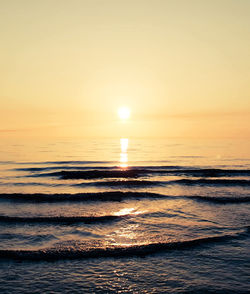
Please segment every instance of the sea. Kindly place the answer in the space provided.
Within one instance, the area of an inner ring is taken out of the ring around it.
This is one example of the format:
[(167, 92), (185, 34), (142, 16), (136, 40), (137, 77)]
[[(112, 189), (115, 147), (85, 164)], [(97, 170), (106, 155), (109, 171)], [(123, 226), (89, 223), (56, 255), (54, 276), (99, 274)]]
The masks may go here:
[(250, 140), (222, 139), (215, 140), (195, 139), (144, 139), (122, 138), (112, 139), (52, 138), (46, 139), (36, 138), (16, 139), (14, 137), (0, 140), (0, 293), (159, 293), (250, 293)]

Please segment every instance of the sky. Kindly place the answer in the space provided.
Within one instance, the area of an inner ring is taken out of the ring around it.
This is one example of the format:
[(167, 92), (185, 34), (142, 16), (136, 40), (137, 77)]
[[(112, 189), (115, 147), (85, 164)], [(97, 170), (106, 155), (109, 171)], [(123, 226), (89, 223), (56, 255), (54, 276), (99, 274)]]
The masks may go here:
[[(22, 138), (32, 136), (96, 138), (132, 137), (139, 138), (250, 138), (250, 0), (70, 0), (0, 0), (0, 105), (1, 109), (0, 122), (0, 138), (9, 136)], [(130, 107), (131, 117), (125, 122), (119, 119), (117, 111), (120, 106)]]

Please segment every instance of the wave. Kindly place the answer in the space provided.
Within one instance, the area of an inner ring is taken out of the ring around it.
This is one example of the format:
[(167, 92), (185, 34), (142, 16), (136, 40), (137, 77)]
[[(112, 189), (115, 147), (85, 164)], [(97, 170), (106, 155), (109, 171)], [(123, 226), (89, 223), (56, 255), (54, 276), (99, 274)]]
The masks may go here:
[(148, 192), (133, 192), (112, 191), (108, 192), (84, 193), (69, 194), (65, 193), (59, 194), (50, 194), (36, 193), (32, 194), (18, 193), (4, 193), (0, 194), (0, 200), (14, 201), (19, 202), (33, 202), (37, 203), (50, 202), (57, 202), (70, 201), (74, 202), (95, 201), (122, 201), (128, 199), (170, 199), (174, 200), (183, 199), (190, 199), (200, 201), (215, 203), (227, 204), (240, 203), (245, 203), (250, 202), (250, 196), (231, 197), (219, 197), (196, 195), (181, 195), (177, 196), (171, 195), (166, 195), (158, 193)]
[(132, 169), (124, 170), (118, 169), (120, 170), (94, 170), (78, 171), (72, 170), (74, 171), (67, 171), (65, 170), (57, 172), (45, 173), (29, 175), (31, 177), (58, 177), (61, 179), (93, 179), (114, 178), (136, 178), (140, 176), (145, 175), (145, 170), (144, 172)]
[(122, 180), (116, 179), (118, 180), (98, 181), (93, 181), (78, 183), (55, 183), (33, 182), (0, 182), (0, 186), (33, 186), (56, 187), (86, 187), (90, 186), (101, 187), (107, 187), (114, 188), (112, 187), (129, 188), (134, 188), (160, 186), (176, 185), (193, 186), (227, 186), (234, 187), (232, 186), (250, 187), (250, 180), (242, 179), (181, 179), (165, 181), (152, 180), (136, 179), (120, 179)]
[[(100, 170), (108, 170), (112, 168), (113, 167), (103, 166), (65, 166), (48, 166), (44, 167), (37, 167), (19, 168), (12, 169), (10, 170), (19, 171), (36, 172), (50, 171), (57, 170), (77, 170), (75, 171), (82, 170), (91, 170), (95, 169)], [(115, 166), (114, 168), (116, 168)]]
[(24, 171), (39, 172), (53, 170), (60, 170), (55, 172), (42, 173), (27, 175), (33, 177), (58, 177), (62, 179), (90, 179), (113, 178), (136, 178), (150, 175), (154, 174), (163, 175), (182, 176), (201, 177), (222, 177), (245, 176), (250, 176), (250, 170), (244, 169), (197, 169), (191, 169), (182, 167), (174, 166), (169, 166), (167, 167), (163, 166), (141, 167), (132, 167), (127, 169), (123, 169), (116, 167), (78, 167), (71, 166), (67, 167), (63, 167), (62, 171), (60, 167), (50, 167), (36, 168), (20, 169)]
[(68, 186), (75, 187), (86, 187), (90, 186), (101, 187), (126, 187), (130, 188), (141, 187), (148, 187), (164, 185), (164, 182), (159, 181), (139, 180), (123, 180), (121, 181), (118, 180), (114, 181), (107, 181), (85, 182), (76, 184), (58, 183), (54, 183), (32, 182), (0, 182), (0, 186), (22, 186), (20, 187), (27, 186), (33, 186), (54, 187), (64, 187)]
[(227, 234), (181, 241), (152, 243), (139, 245), (123, 246), (112, 246), (104, 247), (84, 248), (81, 246), (58, 247), (36, 250), (0, 250), (0, 259), (23, 260), (31, 260), (36, 261), (43, 260), (50, 261), (64, 259), (79, 259), (107, 257), (116, 257), (145, 256), (153, 254), (175, 250), (187, 250), (202, 246), (206, 246), (210, 244), (216, 244), (229, 241), (233, 239), (237, 239), (249, 234), (249, 230), (245, 230), (237, 234)]
[(50, 183), (34, 182), (0, 182), (0, 186), (22, 186), (20, 187), (29, 186), (35, 186), (52, 187), (60, 187), (67, 186), (67, 184), (61, 183)]
[(240, 179), (180, 179), (178, 180), (166, 182), (171, 184), (188, 185), (206, 185), (233, 186), (250, 186), (250, 180)]
[(177, 172), (178, 174), (176, 175), (189, 175), (193, 177), (222, 177), (241, 176), (250, 176), (250, 170), (246, 169), (216, 169), (202, 168), (200, 169), (185, 169)]
[[(120, 167), (120, 166), (115, 165), (111, 166), (97, 166), (85, 165), (81, 166), (75, 165), (62, 165), (58, 164), (60, 165), (50, 166), (35, 167), (15, 168), (10, 170), (19, 171), (30, 171), (30, 172), (54, 170), (59, 170), (63, 171), (72, 170), (78, 171), (79, 170), (94, 170), (92, 171), (101, 170), (106, 170), (111, 171), (115, 170), (124, 171), (132, 170), (140, 172), (157, 172), (158, 170), (164, 172), (169, 172), (182, 169), (184, 170), (188, 168), (186, 167), (172, 165), (166, 166), (131, 166), (125, 169)], [(112, 163), (114, 162), (110, 162), (108, 163)], [(98, 162), (101, 163), (103, 162)]]
[(93, 185), (93, 186), (110, 187), (125, 187), (130, 188), (154, 186), (164, 185), (164, 182), (159, 181), (141, 180), (117, 180), (113, 181), (103, 181), (89, 182), (85, 182), (78, 184), (74, 184), (71, 186), (79, 187)]
[(84, 193), (68, 194), (65, 193), (61, 194), (51, 194), (35, 193), (31, 194), (19, 193), (4, 193), (0, 194), (0, 200), (7, 200), (23, 202), (49, 202), (72, 201), (120, 201), (131, 198), (139, 199), (144, 198), (165, 198), (169, 197), (158, 193), (146, 192), (130, 192), (112, 191), (109, 192)]
[(199, 201), (203, 201), (212, 203), (225, 204), (231, 204), (235, 203), (238, 204), (242, 203), (246, 203), (250, 202), (250, 198), (249, 196), (235, 197), (215, 197), (205, 196), (201, 196), (191, 195), (193, 196), (189, 196), (185, 197), (188, 198)]
[(32, 223), (61, 224), (66, 224), (83, 223), (87, 224), (96, 223), (102, 223), (120, 219), (127, 217), (129, 214), (128, 215), (124, 215), (120, 216), (114, 215), (92, 216), (69, 216), (43, 217), (26, 217), (6, 216), (0, 215), (0, 223), (28, 223), (28, 224)]
[(134, 187), (161, 186), (172, 185), (174, 184), (192, 186), (197, 185), (201, 185), (224, 186), (250, 186), (250, 180), (240, 179), (182, 179), (166, 181), (146, 180), (139, 180), (133, 179), (135, 180), (121, 180), (107, 181), (85, 182), (78, 184), (72, 184), (72, 186), (86, 186), (90, 185), (94, 186), (115, 187), (125, 187), (129, 188), (129, 187), (133, 188)]
[(14, 163), (20, 165), (70, 165), (78, 165), (83, 164), (81, 165), (96, 164), (111, 164), (116, 162), (114, 161), (96, 161), (86, 160), (83, 160), (79, 161), (49, 161), (31, 162), (27, 162), (13, 161), (9, 163)]

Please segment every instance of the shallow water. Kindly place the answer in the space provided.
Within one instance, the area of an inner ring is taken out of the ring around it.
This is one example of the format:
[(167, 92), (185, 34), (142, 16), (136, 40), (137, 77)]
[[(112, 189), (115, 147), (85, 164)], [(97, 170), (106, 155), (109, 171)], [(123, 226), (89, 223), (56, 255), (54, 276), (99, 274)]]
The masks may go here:
[(245, 293), (250, 289), (249, 278), (250, 162), (250, 141), (230, 141), (132, 140), (124, 138), (120, 140), (67, 140), (59, 142), (26, 140), (22, 145), (10, 140), (1, 142), (0, 169), (0, 285), (1, 293), (215, 293)]

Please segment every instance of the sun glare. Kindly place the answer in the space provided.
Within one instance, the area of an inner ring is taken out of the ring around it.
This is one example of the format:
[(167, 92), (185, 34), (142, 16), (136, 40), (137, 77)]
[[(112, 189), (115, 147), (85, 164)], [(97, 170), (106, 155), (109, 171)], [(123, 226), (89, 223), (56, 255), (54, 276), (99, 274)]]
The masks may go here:
[(118, 114), (119, 118), (123, 120), (127, 120), (130, 116), (130, 109), (127, 107), (120, 107), (118, 110)]

